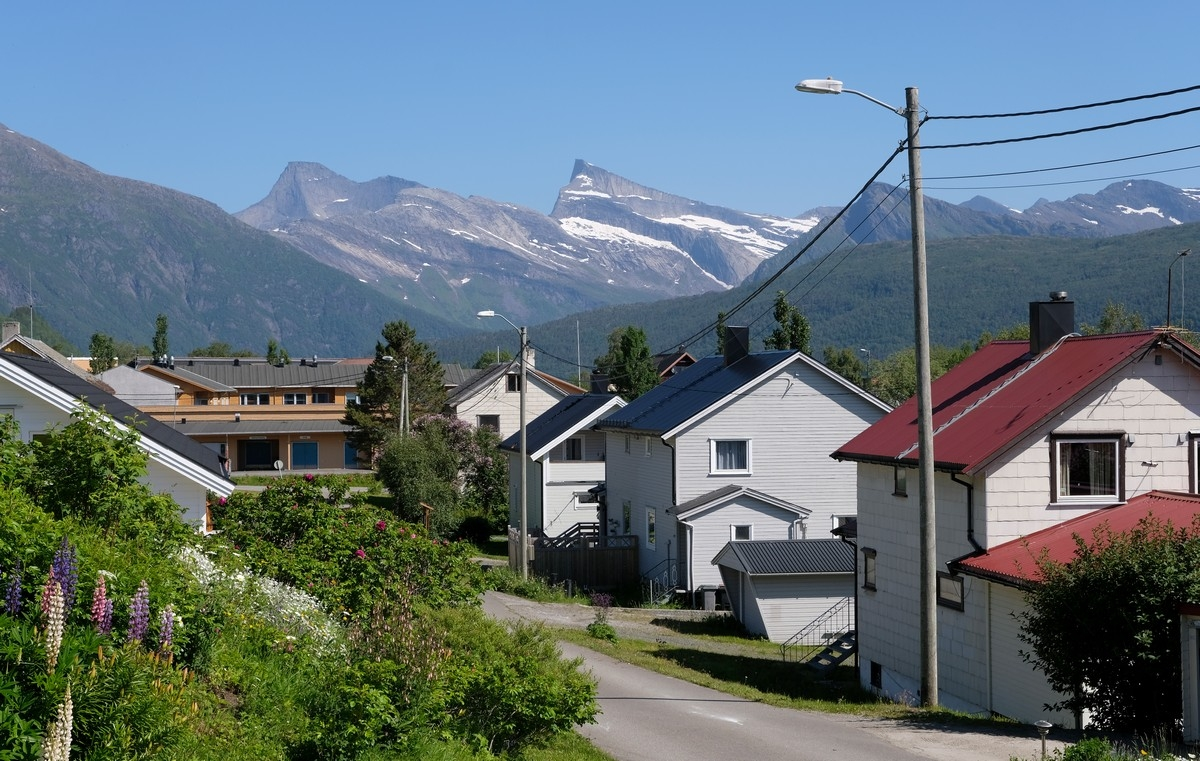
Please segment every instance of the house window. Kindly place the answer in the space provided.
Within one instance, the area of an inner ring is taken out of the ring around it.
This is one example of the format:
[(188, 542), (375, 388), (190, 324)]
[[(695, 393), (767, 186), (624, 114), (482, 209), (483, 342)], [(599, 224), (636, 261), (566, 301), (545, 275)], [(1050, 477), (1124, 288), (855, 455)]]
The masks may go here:
[(964, 591), (963, 578), (939, 571), (937, 585), (937, 601), (938, 605), (958, 610), (964, 610)]
[(595, 505), (599, 503), (598, 495), (590, 491), (584, 491), (582, 492), (575, 492), (574, 496), (576, 507), (587, 505)]
[(477, 415), (477, 428), (490, 430), (498, 433), (500, 428), (500, 415)]
[(753, 525), (730, 525), (730, 539), (733, 541), (749, 541), (753, 539)]
[(631, 451), (631, 436), (627, 434), (624, 437), (624, 453), (629, 454)]
[(1119, 435), (1096, 437), (1056, 437), (1051, 439), (1052, 462), (1053, 502), (1093, 502), (1099, 500), (1123, 500), (1121, 451)]
[(243, 405), (270, 405), (270, 395), (266, 393), (245, 393), (240, 395), (240, 403)]
[(307, 403), (307, 394), (303, 393), (285, 393), (283, 396), (283, 405), (303, 405)]
[(650, 457), (652, 452), (651, 443), (651, 437), (647, 436), (643, 438), (644, 444), (644, 457)]
[(894, 466), (893, 471), (893, 496), (907, 496), (907, 475), (908, 469), (900, 466)]
[(856, 516), (835, 515), (832, 519), (834, 529), (840, 528), (844, 526)]
[(1189, 483), (1188, 490), (1193, 493), (1200, 492), (1200, 432), (1192, 431), (1188, 433), (1189, 455)]
[(520, 392), (521, 388), (521, 376), (517, 374), (507, 374), (507, 391), (515, 393)]
[(196, 392), (192, 398), (192, 404), (196, 406), (207, 406), (209, 403), (209, 397), (206, 393)]
[(646, 518), (646, 538), (647, 546), (653, 548), (655, 544), (656, 535), (655, 531), (656, 515), (656, 508), (648, 508)]
[(710, 473), (750, 473), (750, 440), (710, 440)]
[(580, 438), (571, 438), (564, 441), (561, 446), (561, 459), (564, 461), (582, 461), (583, 457), (583, 440)]
[(329, 404), (333, 402), (333, 395), (329, 392), (314, 392), (312, 395), (312, 400), (313, 404)]
[(863, 571), (862, 588), (866, 590), (876, 590), (876, 559), (877, 553), (875, 549), (869, 548), (862, 548), (863, 562)]
[(348, 392), (346, 395), (346, 403), (349, 404), (354, 403), (358, 403), (360, 398), (359, 394), (354, 392)]

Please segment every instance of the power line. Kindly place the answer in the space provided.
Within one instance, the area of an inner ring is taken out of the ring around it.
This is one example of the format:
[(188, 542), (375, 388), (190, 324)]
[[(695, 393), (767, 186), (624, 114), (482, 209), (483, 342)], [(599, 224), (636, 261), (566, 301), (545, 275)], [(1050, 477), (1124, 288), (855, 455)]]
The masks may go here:
[(940, 116), (927, 116), (926, 119), (953, 120), (965, 120), (1022, 117), (1044, 115), (1101, 107), (1164, 97), (1200, 90), (1200, 85), (1194, 85), (1183, 88), (1156, 93), (1135, 96), (1119, 99), (1078, 105), (1023, 112), (992, 114)]
[[(1112, 159), (1042, 168), (993, 173), (967, 175), (926, 177), (923, 179), (937, 181), (1012, 176), (1090, 167), (1154, 157), (1200, 148), (1199, 144), (1184, 147)], [(1182, 169), (1190, 169), (1196, 167), (1186, 167)]]
[(1200, 112), (1200, 105), (1182, 110), (1118, 122), (1052, 133), (1046, 133), (1021, 137), (966, 143), (922, 146), (922, 150), (956, 149), (961, 148), (983, 147), (1024, 142), (1076, 135), (1112, 129), (1171, 118), (1196, 112)]

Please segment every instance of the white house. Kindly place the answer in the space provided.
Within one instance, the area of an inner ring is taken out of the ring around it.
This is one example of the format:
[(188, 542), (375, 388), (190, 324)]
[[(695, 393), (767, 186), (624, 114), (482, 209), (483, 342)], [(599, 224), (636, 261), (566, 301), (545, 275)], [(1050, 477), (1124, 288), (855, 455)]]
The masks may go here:
[[(477, 427), (493, 429), (504, 439), (517, 432), (520, 427), (520, 408), (521, 376), (519, 359), (497, 364), (467, 379), (453, 389), (445, 406), (446, 412)], [(526, 422), (535, 419), (567, 396), (585, 393), (585, 389), (535, 369), (531, 362), (526, 371)]]
[[(591, 429), (598, 419), (625, 405), (625, 401), (616, 395), (588, 393), (566, 397), (526, 425), (528, 528), (534, 535), (557, 536), (578, 523), (595, 523), (599, 520), (596, 488), (605, 480), (605, 435)], [(519, 526), (520, 440), (518, 431), (500, 445), (508, 455), (510, 494), (510, 525)]]
[(140, 435), (139, 445), (149, 454), (148, 471), (144, 479), (153, 491), (171, 495), (182, 509), (182, 519), (202, 531), (207, 527), (207, 496), (210, 491), (220, 497), (228, 497), (235, 486), (226, 476), (218, 454), (162, 423), (141, 414), (136, 409), (66, 368), (43, 358), (0, 352), (0, 413), (12, 415), (18, 423), (24, 440), (31, 441), (33, 437), (55, 426), (62, 427), (73, 422), (72, 412), (84, 403), (111, 416), (119, 427), (128, 428), (133, 420)]
[[(967, 711), (997, 713), (1026, 723), (1043, 719), (1073, 727), (1077, 718), (1041, 708), (1060, 699), (1019, 654), (1018, 617), (1025, 607), (1018, 582), (982, 572), (978, 560), (1008, 543), (1153, 490), (1196, 492), (1200, 462), (1200, 354), (1169, 332), (1155, 331), (1082, 337), (1072, 333), (1075, 306), (1064, 298), (1031, 304), (1031, 341), (993, 341), (933, 383), (937, 591), (937, 670), (940, 704)], [(893, 699), (916, 700), (921, 685), (916, 401), (911, 400), (834, 452), (835, 461), (857, 463), (859, 597), (858, 622), (860, 677), (864, 684)]]
[(713, 559), (729, 541), (829, 538), (831, 529), (855, 514), (855, 465), (829, 463), (828, 452), (882, 417), (889, 407), (798, 350), (746, 353), (747, 329), (730, 327), (727, 334), (727, 354), (698, 360), (600, 422), (598, 428), (607, 435), (607, 534), (637, 534), (641, 574), (687, 593), (723, 583)]

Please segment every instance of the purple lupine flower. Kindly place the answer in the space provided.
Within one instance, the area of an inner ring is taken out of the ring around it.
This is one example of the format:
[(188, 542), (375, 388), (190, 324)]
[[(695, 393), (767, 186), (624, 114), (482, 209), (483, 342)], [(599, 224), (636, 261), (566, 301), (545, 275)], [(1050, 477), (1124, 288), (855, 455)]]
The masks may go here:
[(140, 583), (137, 591), (131, 601), (129, 623), (126, 641), (131, 642), (141, 643), (147, 632), (149, 620), (149, 598), (148, 583), (143, 579)]
[(61, 586), (64, 611), (64, 616), (69, 616), (73, 608), (78, 580), (78, 566), (75, 548), (64, 535), (60, 546), (53, 557), (52, 566), (55, 578)]
[(172, 604), (166, 604), (160, 612), (159, 627), (159, 650), (163, 653), (170, 653), (172, 647), (174, 623), (174, 609)]
[(61, 588), (58, 584), (53, 568), (51, 568), (42, 590), (40, 601), (40, 610), (44, 620), (49, 614), (51, 596), (55, 587)]
[(104, 635), (111, 634), (112, 601), (107, 598), (106, 581), (103, 574), (98, 574), (97, 581), (94, 592), (91, 613), (93, 623), (99, 633)]
[(19, 616), (21, 607), (22, 579), (22, 562), (18, 559), (14, 564), (10, 573), (5, 599), (6, 610), (11, 616), (15, 617)]

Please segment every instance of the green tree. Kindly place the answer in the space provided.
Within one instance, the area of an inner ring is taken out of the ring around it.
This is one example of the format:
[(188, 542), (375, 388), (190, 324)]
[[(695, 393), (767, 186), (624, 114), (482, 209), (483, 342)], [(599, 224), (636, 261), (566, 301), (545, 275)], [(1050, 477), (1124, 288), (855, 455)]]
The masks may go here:
[(486, 369), (494, 364), (511, 362), (514, 358), (513, 354), (507, 350), (499, 350), (484, 352), (473, 365), (473, 369)]
[(165, 357), (169, 355), (168, 330), (168, 319), (165, 314), (161, 313), (156, 318), (155, 326), (155, 331), (152, 343), (152, 350), (155, 358)]
[(805, 355), (811, 355), (811, 326), (800, 310), (787, 301), (786, 292), (779, 290), (775, 299), (773, 313), (777, 326), (768, 337), (765, 342), (766, 349), (783, 350), (789, 349), (802, 351)]
[(1114, 533), (1105, 523), (1088, 538), (1076, 536), (1075, 558), (1065, 565), (1043, 558), (1037, 564), (1042, 580), (1026, 592), (1027, 609), (1021, 616), (1021, 640), (1032, 648), (1022, 655), (1046, 675), (1052, 687), (1065, 698), (1053, 708), (1090, 712), (1100, 730), (1147, 735), (1161, 730), (1172, 734), (1182, 717), (1180, 637), (1178, 611), (1181, 603), (1200, 603), (1200, 520), (1179, 528), (1149, 516), (1127, 533)]
[(721, 310), (718, 314), (715, 328), (716, 344), (716, 355), (720, 356), (724, 354), (724, 349), (726, 336), (727, 320), (727, 313)]
[(1123, 303), (1115, 303), (1109, 300), (1103, 310), (1099, 322), (1095, 325), (1081, 323), (1080, 332), (1084, 335), (1093, 335), (1140, 331), (1146, 329), (1146, 322), (1139, 313), (1128, 310)]
[(256, 355), (251, 349), (245, 348), (235, 350), (230, 343), (219, 341), (213, 341), (208, 346), (195, 348), (190, 352), (189, 356), (198, 357), (252, 357)]
[(106, 334), (98, 332), (92, 335), (89, 345), (90, 360), (89, 365), (89, 371), (95, 375), (106, 371), (116, 366), (117, 354), (115, 342), (112, 338)]
[(400, 433), (404, 376), (407, 372), (409, 417), (414, 420), (422, 415), (441, 412), (446, 400), (442, 368), (434, 351), (426, 344), (416, 339), (415, 331), (404, 321), (386, 323), (382, 331), (383, 341), (376, 344), (375, 357), (357, 388), (358, 399), (347, 403), (344, 423), (354, 428), (346, 437), (358, 451), (376, 456), (389, 438)]
[(135, 345), (131, 342), (122, 340), (115, 340), (114, 345), (115, 356), (118, 358), (118, 364), (129, 364), (136, 356), (149, 356), (152, 352), (150, 347), (146, 345)]
[(268, 340), (265, 358), (270, 365), (285, 365), (290, 364), (290, 357), (286, 349), (281, 347), (274, 337)]
[(607, 375), (609, 381), (626, 400), (633, 400), (658, 384), (658, 375), (645, 333), (641, 328), (631, 325), (613, 331), (608, 338), (608, 350), (606, 354), (596, 358), (595, 363), (598, 370)]
[(859, 357), (860, 353), (854, 349), (845, 347), (839, 348), (828, 346), (823, 350), (823, 362), (828, 368), (858, 386), (865, 389), (868, 387), (870, 366)]

